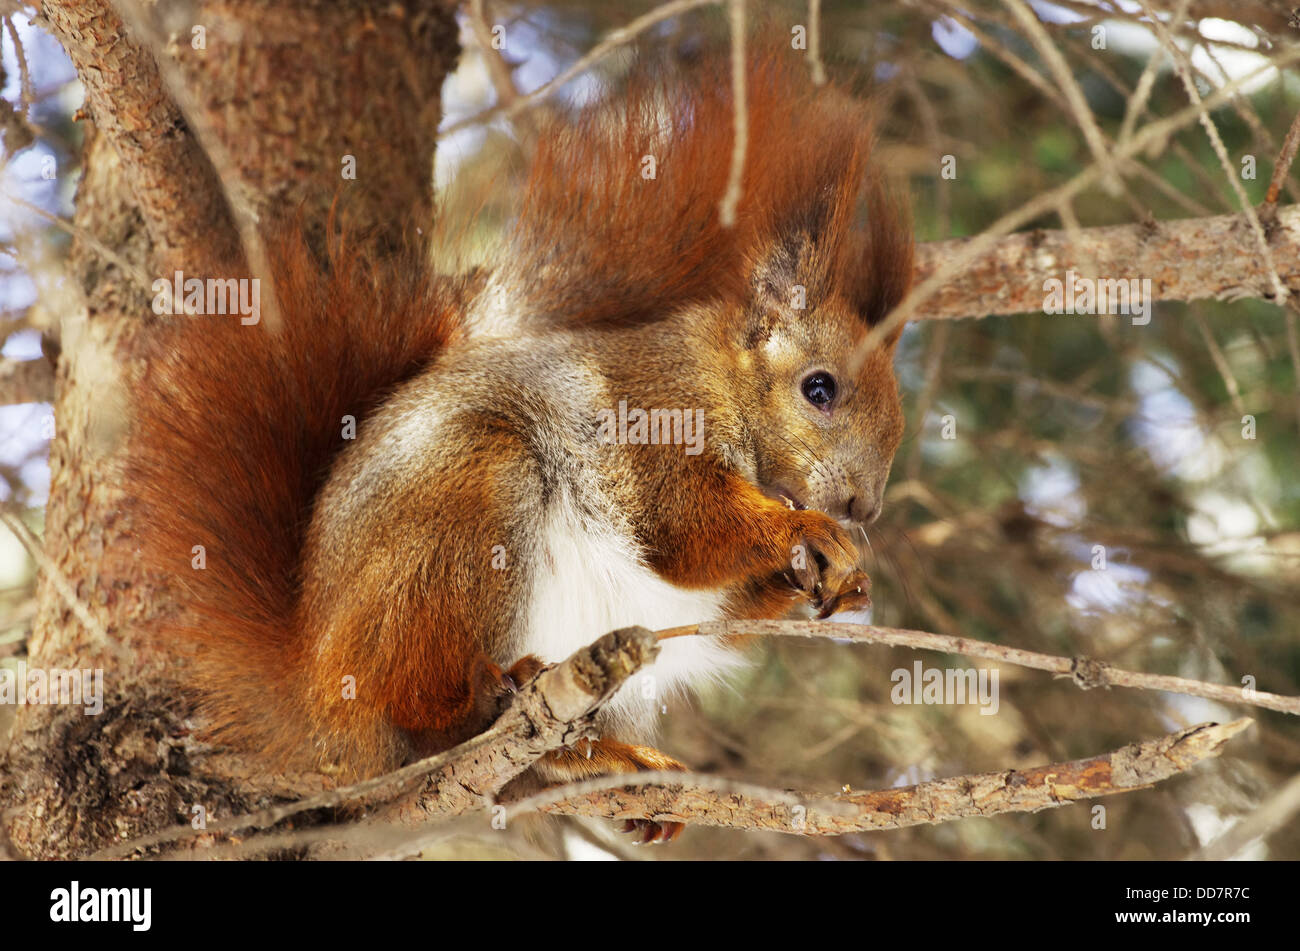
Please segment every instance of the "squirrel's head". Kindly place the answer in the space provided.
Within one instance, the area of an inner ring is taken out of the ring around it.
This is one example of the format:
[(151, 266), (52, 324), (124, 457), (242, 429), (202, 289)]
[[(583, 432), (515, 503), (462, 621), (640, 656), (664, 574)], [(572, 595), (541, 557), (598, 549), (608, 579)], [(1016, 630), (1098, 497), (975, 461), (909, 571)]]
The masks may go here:
[(751, 433), (758, 487), (794, 508), (818, 509), (838, 519), (867, 525), (880, 513), (886, 480), (903, 433), (903, 413), (891, 361), (897, 337), (871, 352), (854, 373), (854, 354), (865, 333), (860, 322), (841, 307), (829, 302), (807, 321), (783, 321), (767, 328), (746, 353), (746, 362), (758, 385), (748, 414), (755, 423)]
[[(864, 339), (903, 298), (912, 276), (912, 237), (905, 206), (888, 191), (873, 156), (871, 106), (830, 86), (813, 84), (805, 62), (777, 44), (759, 49), (748, 61), (745, 111), (748, 134), (738, 199), (724, 223), (720, 200), (734, 194), (734, 104), (731, 56), (707, 57), (689, 74), (673, 68), (635, 73), (626, 90), (540, 136), (519, 210), (490, 300), (506, 299), (515, 311), (577, 328), (628, 328), (648, 334), (642, 360), (617, 372), (674, 377), (686, 363), (694, 377), (680, 385), (716, 416), (708, 429), (727, 462), (769, 494), (844, 519), (866, 524), (878, 514), (884, 484), (902, 433), (902, 416), (892, 363), (897, 331), (864, 354)], [(654, 355), (665, 339), (689, 346), (691, 353), (672, 353), (666, 367)]]
[(806, 231), (766, 249), (751, 273), (751, 285), (738, 357), (748, 405), (743, 408), (755, 480), (764, 492), (795, 508), (818, 509), (842, 521), (867, 525), (879, 515), (888, 474), (903, 434), (904, 420), (892, 361), (901, 327), (882, 337), (878, 345), (864, 351), (867, 336), (899, 301), (911, 281), (911, 239), (895, 208), (883, 200), (876, 208), (880, 217), (869, 230), (847, 231), (836, 238), (845, 247), (830, 249)]

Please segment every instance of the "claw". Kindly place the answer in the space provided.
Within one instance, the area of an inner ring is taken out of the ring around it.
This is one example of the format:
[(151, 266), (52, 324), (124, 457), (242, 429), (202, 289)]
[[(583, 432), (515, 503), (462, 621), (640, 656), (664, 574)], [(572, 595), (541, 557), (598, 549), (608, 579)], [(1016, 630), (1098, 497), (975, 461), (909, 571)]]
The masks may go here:
[(624, 821), (621, 831), (638, 837), (632, 841), (634, 845), (667, 843), (678, 836), (683, 828), (683, 823), (645, 819), (630, 819)]

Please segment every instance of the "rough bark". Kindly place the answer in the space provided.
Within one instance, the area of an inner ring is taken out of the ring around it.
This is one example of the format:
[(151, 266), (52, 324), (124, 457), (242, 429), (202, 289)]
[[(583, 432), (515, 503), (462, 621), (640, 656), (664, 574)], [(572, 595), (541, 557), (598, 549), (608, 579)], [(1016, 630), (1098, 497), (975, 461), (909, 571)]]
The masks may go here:
[[(160, 68), (147, 46), (128, 34), (121, 18), (111, 5), (99, 3), (47, 3), (43, 9), (53, 33), (60, 39), (84, 85), (86, 109), (94, 119), (97, 130), (111, 142), (147, 227), (155, 256), (175, 258), (177, 264), (195, 261), (217, 242), (229, 242), (236, 232), (213, 168), (198, 139), (188, 131), (182, 111), (166, 92)], [(234, 247), (226, 247), (224, 257), (228, 258)]]
[[(1271, 280), (1244, 215), (1223, 216), (1082, 229), (1076, 232), (1036, 230), (1004, 236), (921, 305), (920, 316), (927, 319), (1041, 312), (1044, 307), (1044, 281), (1051, 279), (1064, 280), (1068, 269), (1083, 278), (1115, 279), (1150, 278), (1151, 300), (1231, 299), (1272, 296)], [(1300, 291), (1300, 205), (1280, 208), (1268, 239), (1282, 282), (1294, 294)], [(916, 276), (918, 283), (933, 274), (969, 238), (924, 243), (918, 246)]]
[[(177, 843), (208, 848), (224, 841), (235, 843), (235, 853), (245, 857), (263, 853), (274, 836), (264, 836), (240, 849), (248, 832), (277, 828), (281, 836), (291, 835), (293, 817), (321, 810), (344, 810), (350, 820), (365, 814), (408, 830), (481, 812), (511, 782), (545, 753), (596, 736), (594, 714), (632, 674), (653, 661), (659, 650), (657, 635), (643, 628), (627, 628), (608, 633), (523, 685), (511, 704), (489, 730), (445, 752), (405, 766), (393, 772), (287, 803), (220, 819), (198, 834), (183, 824), (119, 844), (96, 854), (96, 858), (119, 858), (150, 853)], [(408, 842), (403, 855), (415, 854), (421, 846)], [(376, 839), (363, 854), (373, 857)]]
[(836, 835), (893, 829), (971, 817), (1038, 811), (1080, 801), (1149, 787), (1219, 754), (1226, 742), (1253, 724), (1250, 719), (1241, 719), (1228, 724), (1202, 724), (1148, 741), (1131, 744), (1109, 754), (1022, 770), (1007, 770), (936, 780), (911, 786), (819, 797), (803, 794), (776, 796), (770, 791), (725, 790), (722, 796), (713, 789), (666, 781), (639, 788), (625, 785), (572, 795), (560, 801), (537, 803), (538, 810), (547, 813), (622, 819), (649, 817), (656, 820), (772, 831), (801, 835)]
[[(111, 5), (105, 0), (46, 0), (43, 23), (64, 43), (87, 89), (88, 132), (77, 200), (71, 266), (85, 299), (79, 313), (63, 313), (45, 540), (49, 571), (43, 576), (29, 657), (33, 666), (105, 669), (105, 714), (86, 717), (79, 707), (23, 706), (3, 771), (4, 830), (15, 852), (33, 857), (76, 856), (189, 818), (192, 804), (203, 804), (210, 816), (247, 810), (314, 785), (306, 776), (253, 781), (256, 774), (237, 759), (218, 756), (194, 743), (169, 670), (131, 635), (143, 619), (176, 606), (163, 579), (143, 578), (134, 567), (129, 526), (117, 486), (128, 412), (121, 388), (151, 327), (150, 292), (138, 275), (164, 273), (177, 264), (194, 274), (240, 241), (239, 222), (290, 212), (319, 233), (334, 201), (381, 248), (393, 245), (407, 225), (428, 223), (440, 84), (459, 52), (452, 4), (438, 0), (292, 0), (284, 3), (216, 2)], [(65, 580), (96, 621), (89, 630), (77, 620), (53, 575)], [(130, 275), (95, 251), (94, 240), (116, 250), (132, 269)], [(346, 153), (358, 160), (355, 181), (340, 174)], [(194, 26), (203, 26), (205, 50), (193, 49)]]

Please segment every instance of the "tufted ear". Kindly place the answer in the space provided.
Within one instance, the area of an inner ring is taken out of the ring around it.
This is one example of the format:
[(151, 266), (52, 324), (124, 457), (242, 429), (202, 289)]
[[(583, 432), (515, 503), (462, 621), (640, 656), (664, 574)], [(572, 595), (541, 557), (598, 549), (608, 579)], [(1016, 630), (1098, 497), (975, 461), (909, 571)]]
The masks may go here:
[[(770, 327), (785, 321), (798, 321), (831, 298), (845, 303), (867, 328), (876, 325), (899, 303), (912, 283), (913, 248), (908, 210), (898, 194), (891, 191), (878, 173), (868, 171), (857, 188), (819, 189), (788, 205), (783, 219), (773, 227), (769, 240), (752, 252), (749, 283), (754, 309)], [(897, 339), (898, 331), (891, 333), (888, 344)]]
[[(909, 210), (899, 194), (889, 189), (880, 174), (871, 174), (863, 195), (862, 224), (853, 233), (843, 256), (842, 271), (845, 291), (852, 307), (868, 327), (876, 326), (902, 300), (912, 285), (914, 248)], [(901, 333), (901, 325), (889, 335), (885, 345), (892, 345)]]
[(808, 277), (815, 256), (812, 243), (808, 236), (800, 234), (788, 236), (767, 246), (751, 270), (750, 281), (755, 302), (760, 309), (774, 311), (779, 317), (795, 319), (809, 308)]
[(845, 236), (834, 220), (834, 208), (820, 205), (814, 209), (809, 209), (797, 227), (783, 230), (758, 253), (750, 274), (750, 284), (755, 302), (762, 308), (772, 310), (782, 319), (798, 321), (837, 291), (837, 261)]
[(748, 276), (749, 298), (746, 304), (744, 349), (751, 349), (763, 345), (779, 328), (794, 326), (801, 322), (817, 304), (816, 285), (810, 293), (809, 275), (813, 270), (816, 257), (814, 244), (807, 234), (793, 234), (768, 244), (752, 257)]

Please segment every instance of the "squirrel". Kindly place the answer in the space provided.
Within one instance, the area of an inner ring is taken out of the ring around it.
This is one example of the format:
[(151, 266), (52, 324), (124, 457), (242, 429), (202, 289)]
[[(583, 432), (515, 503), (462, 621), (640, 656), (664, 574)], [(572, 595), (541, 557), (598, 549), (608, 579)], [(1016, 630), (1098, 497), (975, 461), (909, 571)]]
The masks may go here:
[[(705, 63), (680, 76), (642, 68), (609, 100), (542, 123), (515, 212), (489, 265), (457, 275), (436, 274), (423, 253), (382, 257), (336, 235), (323, 256), (293, 227), (266, 239), (280, 327), (198, 316), (160, 322), (135, 385), (127, 491), (138, 508), (136, 558), (180, 587), (181, 610), (156, 622), (162, 644), (186, 654), (182, 682), (197, 693), (211, 737), (281, 764), (296, 762), (346, 781), (372, 776), (464, 741), (489, 726), (513, 688), (608, 631), (636, 624), (655, 629), (721, 618), (781, 618), (807, 604), (821, 616), (871, 603), (851, 531), (875, 519), (904, 423), (892, 362), (899, 329), (855, 362), (860, 343), (909, 289), (913, 244), (908, 216), (871, 160), (873, 134), (867, 106), (808, 78), (806, 64), (790, 52), (757, 58), (746, 67), (748, 146), (734, 223), (720, 221), (732, 163), (734, 111), (728, 62)], [(737, 645), (704, 638), (668, 639), (651, 669), (662, 697), (648, 700), (628, 684), (598, 714), (599, 739), (548, 754), (533, 769), (547, 783), (621, 771), (686, 768), (646, 743), (664, 693), (724, 673), (740, 661)], [(649, 840), (671, 838), (679, 826), (647, 820), (634, 826)]]

